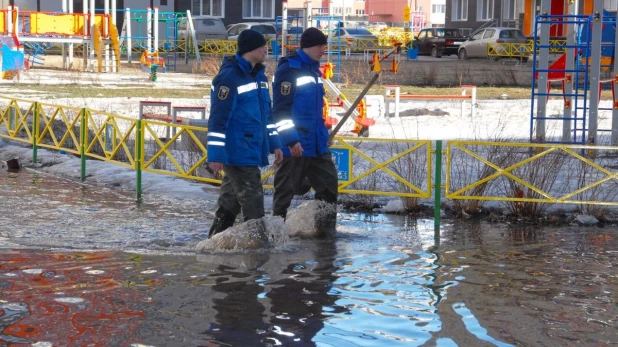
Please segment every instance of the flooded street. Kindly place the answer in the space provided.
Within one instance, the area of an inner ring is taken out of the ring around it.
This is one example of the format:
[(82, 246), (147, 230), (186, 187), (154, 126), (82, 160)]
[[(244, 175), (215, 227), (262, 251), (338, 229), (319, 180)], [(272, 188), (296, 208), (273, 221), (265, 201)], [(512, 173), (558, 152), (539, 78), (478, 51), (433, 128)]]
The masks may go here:
[(272, 251), (240, 253), (197, 254), (193, 247), (207, 236), (215, 201), (170, 199), (144, 194), (144, 202), (137, 205), (133, 193), (88, 185), (28, 170), (12, 173), (1, 170), (0, 179), (0, 345), (17, 346), (443, 346), (597, 346), (618, 344), (618, 270), (618, 227), (556, 227), (514, 226), (481, 222), (444, 222), (439, 236), (434, 233), (433, 221), (396, 215), (340, 213), (335, 240), (292, 240), (286, 247)]

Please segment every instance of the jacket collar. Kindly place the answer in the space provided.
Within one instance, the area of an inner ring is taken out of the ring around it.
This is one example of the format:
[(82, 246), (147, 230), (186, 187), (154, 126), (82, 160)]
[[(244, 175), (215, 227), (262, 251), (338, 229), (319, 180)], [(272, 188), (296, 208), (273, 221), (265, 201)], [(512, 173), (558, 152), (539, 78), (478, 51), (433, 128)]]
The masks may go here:
[(245, 59), (237, 53), (236, 52), (235, 57), (235, 58), (239, 66), (243, 72), (247, 74), (251, 74), (255, 71), (259, 71), (264, 69), (264, 65), (262, 64), (256, 64), (255, 67), (252, 67), (251, 63)]
[(315, 72), (319, 72), (319, 69), (320, 63), (315, 61), (308, 56), (302, 49), (298, 49), (297, 54), (303, 64), (309, 65), (311, 69)]

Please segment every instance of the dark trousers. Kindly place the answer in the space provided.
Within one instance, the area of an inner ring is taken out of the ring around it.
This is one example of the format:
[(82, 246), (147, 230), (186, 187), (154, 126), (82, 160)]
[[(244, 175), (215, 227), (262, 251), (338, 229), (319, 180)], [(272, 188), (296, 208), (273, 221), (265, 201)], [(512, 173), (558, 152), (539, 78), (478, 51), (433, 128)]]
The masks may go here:
[(242, 211), (245, 221), (260, 218), (264, 216), (264, 197), (260, 171), (258, 167), (248, 166), (230, 166), (224, 165), (224, 170), (225, 174), (220, 189), (220, 194), (217, 203), (218, 207), (215, 213), (215, 219), (209, 233), (209, 237), (225, 230), (233, 225), (238, 213)]
[(286, 217), (288, 209), (295, 193), (306, 176), (315, 192), (315, 198), (333, 204), (337, 204), (338, 188), (338, 180), (336, 168), (332, 159), (331, 153), (328, 152), (319, 157), (299, 157), (285, 156), (282, 163), (275, 173), (274, 184), (275, 190), (273, 200), (273, 215), (278, 216)]

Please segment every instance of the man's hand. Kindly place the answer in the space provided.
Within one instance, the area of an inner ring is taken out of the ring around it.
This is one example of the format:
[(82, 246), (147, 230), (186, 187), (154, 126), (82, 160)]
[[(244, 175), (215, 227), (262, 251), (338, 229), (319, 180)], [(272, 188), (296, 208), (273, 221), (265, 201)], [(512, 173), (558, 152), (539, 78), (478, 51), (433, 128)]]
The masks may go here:
[(278, 165), (282, 162), (283, 158), (283, 153), (281, 149), (276, 149), (274, 150), (275, 158), (274, 164), (276, 165)]
[(223, 169), (223, 164), (218, 162), (211, 162), (210, 161), (209, 166), (213, 172), (218, 173), (222, 171)]
[(299, 142), (294, 145), (294, 146), (290, 148), (291, 155), (295, 157), (301, 157), (304, 150), (303, 149), (300, 143), (301, 142)]

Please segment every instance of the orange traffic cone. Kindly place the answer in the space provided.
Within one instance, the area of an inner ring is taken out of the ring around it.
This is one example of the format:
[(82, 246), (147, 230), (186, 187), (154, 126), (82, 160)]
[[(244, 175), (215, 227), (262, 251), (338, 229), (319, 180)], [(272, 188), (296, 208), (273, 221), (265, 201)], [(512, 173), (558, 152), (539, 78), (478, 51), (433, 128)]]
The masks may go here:
[(380, 60), (378, 54), (376, 53), (374, 53), (373, 58), (371, 62), (372, 65), (371, 70), (373, 72), (381, 72)]
[(397, 73), (398, 71), (398, 64), (396, 60), (397, 59), (393, 57), (393, 58), (390, 70), (389, 71)]

